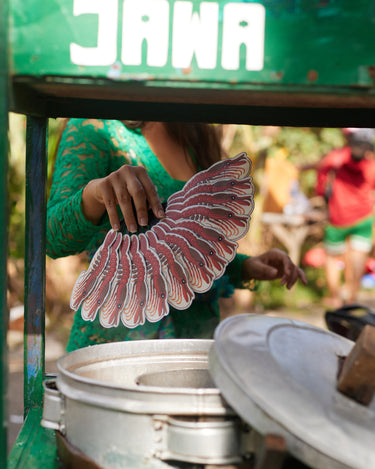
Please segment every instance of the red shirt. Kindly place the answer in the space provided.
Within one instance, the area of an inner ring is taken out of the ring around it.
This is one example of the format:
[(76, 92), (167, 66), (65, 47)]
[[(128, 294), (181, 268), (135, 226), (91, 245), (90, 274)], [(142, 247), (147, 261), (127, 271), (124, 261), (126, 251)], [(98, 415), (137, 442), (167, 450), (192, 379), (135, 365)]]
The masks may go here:
[(320, 195), (324, 195), (326, 183), (330, 173), (333, 177), (332, 190), (332, 194), (329, 200), (328, 207), (330, 223), (337, 226), (350, 226), (372, 214), (374, 202), (373, 190), (375, 189), (375, 160), (369, 159), (364, 159), (357, 162), (352, 159), (351, 155), (351, 151), (349, 147), (331, 151), (321, 162), (318, 167), (318, 174), (316, 191)]

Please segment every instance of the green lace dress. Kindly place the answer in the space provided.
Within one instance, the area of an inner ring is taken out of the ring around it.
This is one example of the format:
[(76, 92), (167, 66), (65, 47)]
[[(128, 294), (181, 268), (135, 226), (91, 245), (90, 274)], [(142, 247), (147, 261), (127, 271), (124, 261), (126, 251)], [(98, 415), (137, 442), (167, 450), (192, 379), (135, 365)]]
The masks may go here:
[[(172, 179), (153, 153), (139, 130), (129, 130), (121, 121), (109, 120), (70, 119), (62, 136), (56, 160), (52, 185), (47, 210), (47, 253), (52, 259), (86, 251), (90, 258), (103, 241), (105, 235), (110, 228), (108, 217), (105, 216), (99, 225), (94, 225), (84, 218), (81, 208), (81, 199), (83, 187), (92, 179), (103, 177), (118, 169), (124, 164), (143, 165), (156, 186), (161, 202), (166, 201), (171, 194), (181, 189), (186, 182)], [(190, 307), (184, 311), (171, 309), (170, 314), (157, 323), (146, 323), (131, 330), (121, 324), (116, 328), (103, 328), (100, 324), (98, 318), (91, 322), (84, 321), (79, 310), (75, 315), (68, 344), (67, 351), (71, 351), (85, 346), (112, 341), (164, 338), (211, 338), (219, 320), (219, 297), (229, 297), (235, 289), (244, 287), (241, 281), (241, 265), (246, 256), (238, 254), (228, 266), (224, 276), (216, 280), (211, 290), (204, 294), (198, 294)]]

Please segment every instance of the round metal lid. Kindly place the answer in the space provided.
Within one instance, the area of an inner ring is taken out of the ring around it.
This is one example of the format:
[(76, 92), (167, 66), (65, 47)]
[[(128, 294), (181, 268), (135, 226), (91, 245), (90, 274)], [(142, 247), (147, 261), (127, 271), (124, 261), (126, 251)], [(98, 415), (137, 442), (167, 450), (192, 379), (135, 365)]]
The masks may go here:
[(250, 314), (228, 317), (215, 330), (215, 340), (209, 355), (209, 368), (213, 379), (227, 401), (243, 419), (262, 434), (275, 433), (283, 436), (291, 454), (312, 467), (329, 469), (344, 468), (367, 469), (375, 466), (375, 399), (368, 408), (357, 403), (336, 390), (336, 381), (339, 356), (347, 356), (354, 343), (328, 331), (294, 320)]

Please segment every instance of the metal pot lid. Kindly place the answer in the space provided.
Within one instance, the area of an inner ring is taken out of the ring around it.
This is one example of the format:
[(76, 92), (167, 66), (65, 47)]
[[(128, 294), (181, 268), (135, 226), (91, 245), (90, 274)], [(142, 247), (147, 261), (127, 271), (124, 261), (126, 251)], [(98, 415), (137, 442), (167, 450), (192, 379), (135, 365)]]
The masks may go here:
[(348, 355), (354, 343), (331, 332), (294, 320), (251, 314), (229, 317), (216, 328), (214, 342), (209, 355), (209, 369), (215, 383), (220, 389), (224, 397), (233, 408), (245, 421), (262, 434), (274, 433), (285, 437), (289, 453), (312, 467), (329, 469), (344, 468), (367, 469), (375, 466), (375, 400), (367, 407), (357, 403), (336, 390), (336, 380), (338, 368), (338, 357)]

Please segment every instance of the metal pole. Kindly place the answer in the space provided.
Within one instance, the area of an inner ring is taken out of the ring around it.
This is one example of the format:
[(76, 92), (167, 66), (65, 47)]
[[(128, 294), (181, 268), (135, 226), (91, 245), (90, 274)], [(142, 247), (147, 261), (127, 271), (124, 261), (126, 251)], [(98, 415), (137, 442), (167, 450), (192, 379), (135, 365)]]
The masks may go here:
[(8, 157), (8, 4), (7, 0), (1, 0), (0, 3), (0, 395), (1, 399), (0, 410), (0, 467), (5, 468), (7, 464), (7, 425), (8, 417), (7, 406), (8, 402), (7, 397), (7, 338), (8, 320), (7, 297), (7, 274), (8, 222), (8, 204), (7, 181)]
[(45, 285), (46, 221), (46, 185), (47, 163), (47, 118), (27, 117), (26, 149), (26, 225), (25, 232), (26, 236), (25, 263), (25, 306), (24, 347), (24, 414), (26, 417), (28, 410), (32, 407), (42, 405), (42, 385), (45, 367)]

